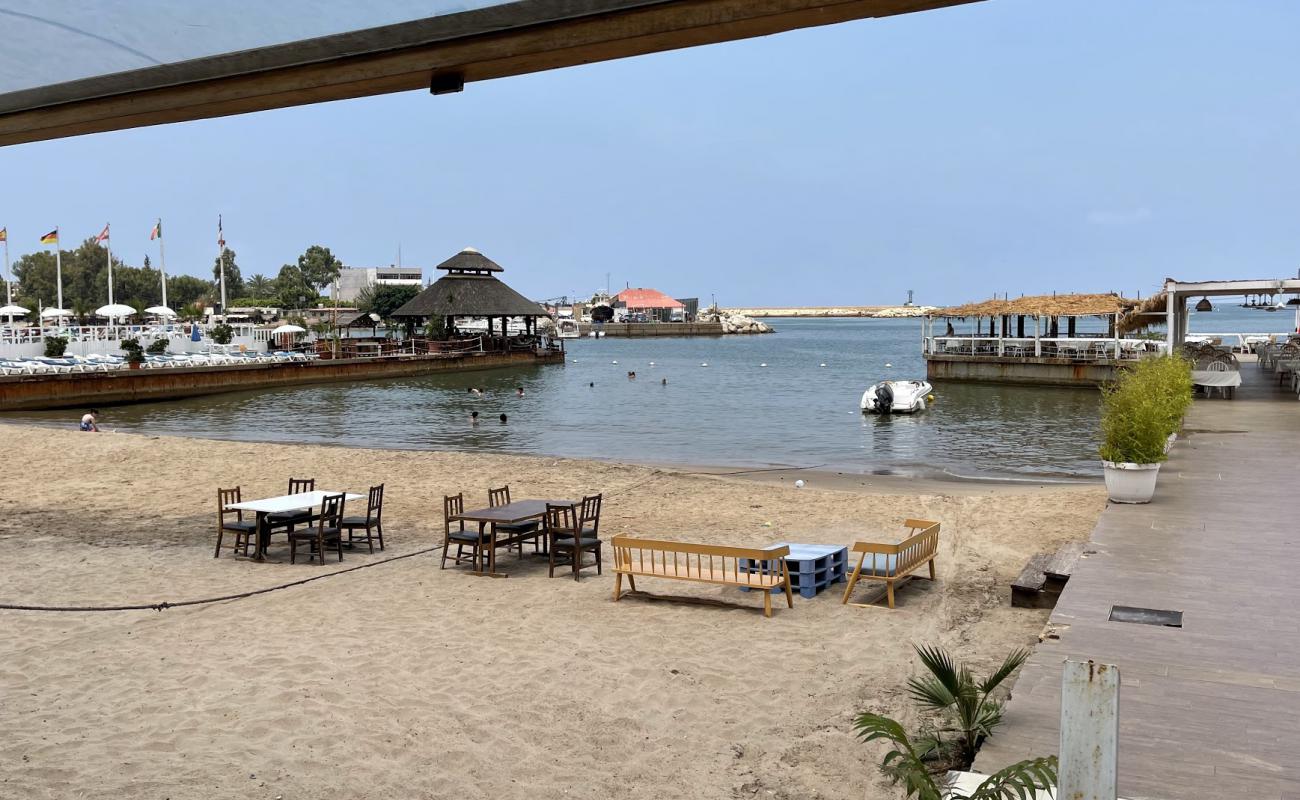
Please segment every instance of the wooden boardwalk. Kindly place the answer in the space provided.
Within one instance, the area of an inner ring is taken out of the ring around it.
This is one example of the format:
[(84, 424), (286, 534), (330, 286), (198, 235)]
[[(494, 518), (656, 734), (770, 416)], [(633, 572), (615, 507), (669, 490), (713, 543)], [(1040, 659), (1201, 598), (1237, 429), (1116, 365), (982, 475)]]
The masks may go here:
[[(1003, 728), (983, 747), (974, 768), (986, 774), (1022, 758), (1057, 753), (1061, 665), (1066, 658), (1114, 663), (1121, 667), (1120, 795), (1125, 798), (1300, 800), (1300, 483), (1300, 401), (1252, 362), (1242, 364), (1244, 384), (1234, 400), (1198, 399), (1186, 422), (1188, 435), (1178, 443), (1160, 475), (1156, 497), (1149, 506), (1108, 506), (1048, 623), (1057, 636), (1040, 644), (1016, 683)], [(1183, 611), (1181, 629), (1107, 621), (1114, 605)]]

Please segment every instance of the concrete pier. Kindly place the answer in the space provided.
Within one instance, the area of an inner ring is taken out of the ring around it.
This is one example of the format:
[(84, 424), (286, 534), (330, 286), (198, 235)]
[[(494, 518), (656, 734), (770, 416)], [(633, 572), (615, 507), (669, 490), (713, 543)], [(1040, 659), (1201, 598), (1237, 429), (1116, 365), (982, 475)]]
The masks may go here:
[[(982, 747), (974, 768), (988, 774), (1024, 757), (1054, 755), (1058, 749), (1062, 665), (1066, 659), (1118, 664), (1123, 678), (1119, 714), (1119, 796), (1134, 798), (1293, 800), (1300, 797), (1300, 761), (1295, 758), (1300, 716), (1300, 624), (1294, 611), (1300, 603), (1300, 540), (1294, 512), (1295, 469), (1300, 448), (1300, 401), (1251, 359), (1242, 358), (1243, 385), (1234, 400), (1198, 399), (1186, 420), (1186, 430), (1162, 468), (1154, 501), (1148, 505), (1111, 505), (1105, 510), (1051, 617), (1047, 634), (1016, 681), (1003, 726)], [(1109, 621), (1116, 605), (1182, 612), (1181, 628)]]
[(606, 323), (602, 325), (594, 325), (590, 323), (579, 323), (579, 334), (584, 337), (594, 330), (599, 330), (603, 336), (614, 337), (702, 336), (723, 336), (723, 329), (721, 323), (696, 322), (692, 323), (671, 323)]
[(1098, 360), (1084, 361), (1067, 358), (1043, 357), (1024, 357), (1006, 358), (993, 355), (980, 356), (926, 353), (927, 379), (934, 381), (956, 381), (1045, 386), (1081, 387), (1096, 387), (1112, 379), (1119, 364), (1111, 360)]

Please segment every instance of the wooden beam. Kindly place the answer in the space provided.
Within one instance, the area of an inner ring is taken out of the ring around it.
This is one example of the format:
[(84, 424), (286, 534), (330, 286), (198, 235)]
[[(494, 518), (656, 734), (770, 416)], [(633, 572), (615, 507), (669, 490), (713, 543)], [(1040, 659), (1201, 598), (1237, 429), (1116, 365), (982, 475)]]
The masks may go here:
[(0, 115), (0, 145), (28, 142), (410, 90), (428, 90), (434, 74), (455, 74), (467, 83), (867, 18), (902, 14), (974, 2), (979, 0), (669, 0), (600, 14), (596, 0), (573, 0), (570, 5), (590, 7), (592, 14), (530, 25), (520, 17), (512, 28), (510, 14), (539, 4), (516, 3), (475, 11), (495, 21), (480, 32), (419, 45), (355, 55), (324, 58), (313, 63), (270, 68), (260, 67), (215, 78), (20, 109)]

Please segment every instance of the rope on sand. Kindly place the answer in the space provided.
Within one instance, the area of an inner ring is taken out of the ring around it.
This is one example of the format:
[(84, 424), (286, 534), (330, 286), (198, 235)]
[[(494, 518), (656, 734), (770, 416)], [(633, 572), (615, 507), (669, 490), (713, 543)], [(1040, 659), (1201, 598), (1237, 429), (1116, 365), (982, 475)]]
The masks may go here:
[(351, 572), (441, 550), (442, 544), (432, 547), (384, 559), (261, 589), (209, 598), (171, 602), (164, 601), (159, 603), (110, 606), (39, 606), (12, 604), (0, 604), (0, 610), (61, 612), (84, 612), (148, 610), (161, 611), (166, 609), (207, 604), (242, 599), (272, 592)]

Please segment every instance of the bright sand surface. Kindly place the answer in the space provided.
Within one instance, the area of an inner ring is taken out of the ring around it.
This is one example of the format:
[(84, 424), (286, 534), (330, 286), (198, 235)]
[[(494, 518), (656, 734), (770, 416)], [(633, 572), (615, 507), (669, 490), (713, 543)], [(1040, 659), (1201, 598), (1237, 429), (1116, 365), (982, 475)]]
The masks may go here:
[(1035, 639), (1049, 612), (1010, 608), (1008, 584), (1031, 554), (1087, 535), (1105, 504), (1101, 486), (977, 486), (880, 479), (829, 481), (813, 473), (801, 490), (782, 480), (684, 474), (664, 469), (563, 459), (259, 444), (65, 431), (3, 424), (5, 462), (0, 481), (0, 604), (91, 605), (173, 602), (258, 589), (335, 571), (341, 565), (288, 564), (283, 536), (275, 537), (269, 564), (213, 554), (216, 487), (242, 484), (246, 498), (283, 493), (287, 477), (316, 477), (320, 488), (362, 491), (372, 482), (386, 482), (386, 553), (346, 553), (345, 568), (441, 544), (441, 493), (465, 491), (471, 506), (484, 505), (486, 488), (509, 481), (515, 499), (606, 493), (601, 531), (754, 546), (782, 541), (837, 543), (893, 535), (905, 516), (943, 521), (937, 584), (916, 580), (899, 591), (897, 611), (842, 606), (837, 589), (763, 618), (756, 593), (643, 579), (641, 591), (734, 603), (730, 606), (632, 598), (613, 604), (611, 574), (547, 578), (544, 560), (501, 552), (499, 563), (510, 579), (474, 578), (467, 567), (440, 569), (436, 551), (244, 599), (158, 611), (44, 613), (0, 610), (0, 797), (227, 798), (821, 798), (898, 796), (877, 775), (878, 751), (854, 740), (851, 718), (867, 708), (914, 720), (903, 682), (917, 667), (908, 642), (942, 644), (982, 668)]

